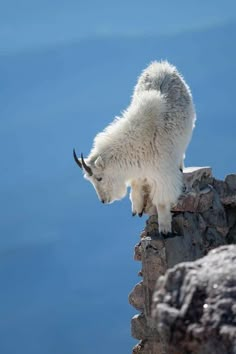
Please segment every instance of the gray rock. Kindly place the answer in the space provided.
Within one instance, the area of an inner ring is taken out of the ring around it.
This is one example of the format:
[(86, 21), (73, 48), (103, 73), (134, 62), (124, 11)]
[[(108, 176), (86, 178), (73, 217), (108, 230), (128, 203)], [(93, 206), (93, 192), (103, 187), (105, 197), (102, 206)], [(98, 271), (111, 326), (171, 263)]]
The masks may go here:
[(212, 251), (206, 256), (194, 262), (182, 263), (167, 271), (166, 274), (159, 279), (153, 299), (153, 313), (159, 333), (166, 346), (167, 353), (183, 353), (206, 354), (210, 353), (219, 354), (236, 354), (236, 245), (230, 246), (222, 246)]
[(203, 185), (204, 186), (211, 183), (212, 181), (212, 169), (209, 167), (187, 167), (189, 168), (184, 168), (183, 175), (184, 182), (186, 190), (189, 191), (193, 189), (201, 189)]
[(132, 354), (147, 354), (151, 353), (160, 354), (166, 354), (165, 348), (164, 350), (163, 347), (163, 343), (160, 341), (149, 339), (150, 340), (145, 340), (137, 344), (133, 349)]
[(141, 282), (137, 284), (136, 285), (129, 295), (129, 303), (138, 310), (142, 311), (144, 308), (144, 304), (145, 300), (144, 295), (144, 289), (143, 282)]
[(235, 207), (236, 205), (236, 174), (231, 174), (227, 176), (226, 175), (225, 181), (221, 181), (214, 179), (213, 182), (213, 186), (219, 195), (221, 200), (222, 204), (226, 206), (230, 205)]
[(225, 181), (227, 185), (232, 192), (236, 192), (236, 174), (231, 174), (227, 176), (226, 175)]
[(198, 212), (203, 212), (207, 210), (211, 207), (214, 196), (214, 192), (213, 192), (212, 188), (211, 188), (207, 186), (202, 190), (198, 192), (194, 191), (191, 191), (182, 195), (179, 199), (177, 205), (174, 206), (172, 210), (177, 212), (181, 211)]
[(147, 320), (143, 313), (136, 315), (132, 318), (131, 323), (131, 333), (133, 337), (137, 339), (141, 339), (149, 336), (147, 324), (146, 325)]
[[(185, 191), (173, 209), (173, 221), (172, 226), (173, 234), (168, 238), (164, 239), (158, 232), (158, 216), (151, 216), (147, 221), (146, 226), (141, 235), (141, 240), (135, 247), (135, 260), (142, 262), (142, 268), (138, 274), (143, 277), (142, 282), (133, 289), (129, 297), (130, 303), (141, 312), (141, 319), (139, 316), (132, 320), (132, 333), (134, 337), (142, 340), (134, 349), (136, 353), (150, 354), (163, 353), (170, 354), (165, 348), (165, 344), (156, 329), (156, 325), (151, 318), (152, 298), (155, 287), (156, 281), (172, 267), (182, 262), (190, 261), (194, 261), (203, 257), (211, 250), (223, 245), (236, 243), (236, 189), (235, 187), (236, 175), (230, 175), (225, 178), (225, 181), (216, 180), (212, 175), (211, 168), (207, 167), (197, 168), (188, 168), (184, 170), (184, 174)], [(228, 328), (224, 326), (221, 333), (227, 333)], [(180, 349), (179, 354), (184, 354)], [(140, 327), (141, 323), (143, 327), (141, 331)], [(196, 329), (196, 333), (201, 329)]]

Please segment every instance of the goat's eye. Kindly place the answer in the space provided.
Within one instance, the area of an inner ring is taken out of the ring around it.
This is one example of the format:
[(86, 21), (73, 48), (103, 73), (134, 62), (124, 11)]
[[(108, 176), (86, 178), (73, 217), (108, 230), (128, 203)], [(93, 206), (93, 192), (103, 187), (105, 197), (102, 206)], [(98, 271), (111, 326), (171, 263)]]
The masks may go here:
[(102, 177), (98, 177), (97, 179), (96, 177), (97, 181), (100, 181), (98, 182), (102, 181)]

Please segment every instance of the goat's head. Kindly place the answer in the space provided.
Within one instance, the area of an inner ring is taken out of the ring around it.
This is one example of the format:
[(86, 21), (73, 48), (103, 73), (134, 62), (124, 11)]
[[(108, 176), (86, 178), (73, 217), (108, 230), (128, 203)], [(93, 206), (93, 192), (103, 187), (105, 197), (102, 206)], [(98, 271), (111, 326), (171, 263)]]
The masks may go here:
[(74, 159), (77, 164), (84, 173), (84, 177), (91, 182), (95, 189), (99, 199), (103, 203), (111, 203), (116, 200), (122, 199), (126, 194), (127, 188), (124, 180), (118, 176), (116, 172), (109, 164), (105, 162), (101, 155), (97, 156), (95, 160), (84, 159), (82, 152), (80, 160), (76, 154), (75, 150), (73, 150)]

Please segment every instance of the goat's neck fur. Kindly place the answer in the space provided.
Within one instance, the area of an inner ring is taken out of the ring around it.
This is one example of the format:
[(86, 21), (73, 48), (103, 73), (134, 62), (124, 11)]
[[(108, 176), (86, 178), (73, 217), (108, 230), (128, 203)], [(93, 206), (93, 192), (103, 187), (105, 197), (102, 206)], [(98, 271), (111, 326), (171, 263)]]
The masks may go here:
[[(130, 106), (123, 114), (121, 118), (117, 118), (102, 132), (95, 137), (94, 146), (88, 158), (92, 163), (100, 155), (109, 169), (113, 169), (114, 173), (118, 173), (120, 178), (123, 177), (126, 182), (134, 177), (140, 177), (147, 174), (147, 165), (152, 164), (153, 152), (156, 148), (155, 140), (164, 128), (159, 121), (158, 131), (156, 123), (156, 115), (164, 110), (163, 102), (161, 96), (154, 92), (150, 91), (142, 94), (141, 100), (136, 97), (132, 102)], [(144, 136), (147, 136), (147, 132), (150, 138), (145, 141)], [(149, 119), (149, 124), (146, 123)]]

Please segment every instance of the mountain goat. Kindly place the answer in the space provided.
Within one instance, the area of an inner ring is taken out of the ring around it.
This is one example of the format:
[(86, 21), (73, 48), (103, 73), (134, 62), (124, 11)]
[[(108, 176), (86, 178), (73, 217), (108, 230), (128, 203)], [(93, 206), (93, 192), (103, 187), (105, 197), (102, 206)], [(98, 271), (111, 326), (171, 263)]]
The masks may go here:
[(176, 202), (182, 191), (182, 171), (185, 152), (190, 140), (195, 122), (195, 112), (190, 90), (184, 80), (175, 67), (167, 62), (152, 62), (142, 73), (137, 82), (130, 105), (121, 117), (117, 118), (102, 132), (95, 137), (93, 147), (88, 157), (84, 160), (83, 153), (79, 159), (74, 151), (74, 158), (76, 162), (83, 171), (86, 179), (92, 183), (101, 202), (108, 203), (121, 199), (126, 195), (127, 187), (131, 187), (130, 197), (132, 204), (132, 213), (141, 216), (144, 212), (150, 214), (158, 214), (159, 232), (165, 235), (171, 232), (171, 208)]

